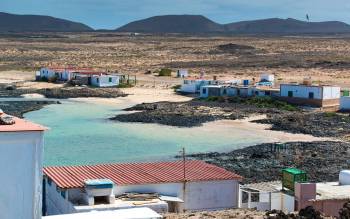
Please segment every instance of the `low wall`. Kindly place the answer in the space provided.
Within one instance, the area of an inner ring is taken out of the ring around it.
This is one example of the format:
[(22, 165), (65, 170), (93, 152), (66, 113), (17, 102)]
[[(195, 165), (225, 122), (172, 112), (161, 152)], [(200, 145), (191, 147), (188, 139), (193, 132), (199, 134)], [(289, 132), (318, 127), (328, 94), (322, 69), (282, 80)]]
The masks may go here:
[(311, 205), (317, 210), (321, 212), (326, 216), (330, 216), (337, 217), (339, 216), (339, 210), (343, 207), (344, 203), (348, 202), (350, 199), (346, 199), (344, 200), (318, 200), (310, 202)]
[(340, 103), (340, 99), (329, 99), (325, 100), (319, 99), (298, 98), (294, 97), (275, 97), (276, 99), (287, 102), (292, 104), (308, 106), (317, 107), (339, 107)]

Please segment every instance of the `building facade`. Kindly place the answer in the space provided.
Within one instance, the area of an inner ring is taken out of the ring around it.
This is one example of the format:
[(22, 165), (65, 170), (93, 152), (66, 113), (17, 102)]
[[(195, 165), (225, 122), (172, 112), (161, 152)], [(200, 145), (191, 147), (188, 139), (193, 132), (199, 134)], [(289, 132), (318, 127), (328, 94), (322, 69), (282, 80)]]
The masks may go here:
[[(210, 164), (200, 161), (187, 161), (185, 167), (185, 175), (183, 162), (169, 162), (147, 163), (125, 164), (114, 164), (87, 166), (69, 167), (61, 167), (45, 168), (45, 187), (47, 187), (45, 196), (47, 212), (47, 215), (73, 213), (97, 210), (105, 210), (118, 209), (127, 207), (148, 207), (158, 212), (170, 211), (177, 212), (181, 212), (185, 210), (214, 210), (238, 207), (238, 195), (240, 176)], [(87, 194), (84, 182), (89, 179), (102, 178), (109, 179), (114, 182), (113, 192), (115, 200), (113, 201), (109, 200), (102, 205), (89, 205), (85, 198)], [(124, 202), (120, 197), (127, 193), (134, 193), (145, 194), (154, 193), (159, 195), (160, 200), (155, 200), (151, 203), (145, 202), (142, 204), (134, 206), (129, 203)]]
[(294, 104), (311, 106), (316, 107), (326, 107), (339, 106), (340, 102), (340, 87), (334, 86), (318, 86), (314, 85), (294, 84), (280, 84), (280, 95), (282, 99), (286, 101)]
[(10, 125), (0, 125), (0, 170), (1, 174), (0, 179), (2, 185), (0, 188), (0, 218), (9, 219), (40, 219), (42, 215), (42, 166), (43, 144), (43, 136), (46, 128), (18, 118), (13, 118), (14, 124)]

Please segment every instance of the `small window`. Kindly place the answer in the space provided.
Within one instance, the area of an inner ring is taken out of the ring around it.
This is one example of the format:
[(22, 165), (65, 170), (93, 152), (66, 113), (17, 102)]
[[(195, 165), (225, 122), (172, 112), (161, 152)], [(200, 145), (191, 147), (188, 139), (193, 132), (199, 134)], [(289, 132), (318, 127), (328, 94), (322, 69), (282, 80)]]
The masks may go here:
[(61, 196), (64, 198), (66, 198), (66, 191), (64, 190), (61, 191)]
[(47, 180), (49, 186), (50, 185), (51, 186), (52, 185), (52, 181), (49, 177)]
[(309, 99), (314, 99), (314, 93), (313, 92), (309, 92)]
[(112, 83), (112, 78), (110, 76), (109, 81), (109, 83)]
[(293, 91), (288, 91), (288, 97), (293, 97)]
[(202, 92), (204, 93), (202, 94), (206, 94), (207, 92), (207, 88), (203, 88)]
[(251, 193), (251, 201), (254, 202), (259, 202), (260, 196), (260, 194), (258, 193)]

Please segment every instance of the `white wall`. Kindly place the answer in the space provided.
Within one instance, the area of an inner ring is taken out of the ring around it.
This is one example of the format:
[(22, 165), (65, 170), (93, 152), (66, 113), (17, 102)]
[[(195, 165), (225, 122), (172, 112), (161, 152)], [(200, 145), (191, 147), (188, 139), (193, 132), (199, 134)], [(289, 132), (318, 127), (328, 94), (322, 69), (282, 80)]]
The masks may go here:
[[(91, 80), (91, 84), (94, 86), (101, 87), (107, 87), (118, 86), (119, 84), (119, 76), (113, 75), (103, 75), (101, 76), (92, 76)], [(111, 83), (110, 81), (111, 78)]]
[(309, 98), (309, 93), (312, 92), (314, 93), (314, 99), (322, 99), (323, 94), (322, 93), (322, 87), (311, 86), (295, 85), (287, 85), (283, 84), (282, 86), (281, 84), (281, 96), (284, 97), (288, 97), (288, 92), (291, 91), (293, 92), (293, 97), (300, 98)]
[(37, 219), (41, 218), (42, 211), (42, 164), (43, 142), (43, 132), (12, 132), (6, 133), (2, 132), (0, 136), (0, 180), (1, 184), (0, 189), (0, 218), (5, 219)]
[(234, 208), (238, 207), (239, 183), (235, 180), (223, 180), (221, 181), (216, 181), (194, 182), (190, 182), (186, 183), (185, 210), (212, 210), (230, 208)]
[(341, 95), (341, 91), (340, 87), (324, 87), (323, 90), (323, 99), (339, 99)]

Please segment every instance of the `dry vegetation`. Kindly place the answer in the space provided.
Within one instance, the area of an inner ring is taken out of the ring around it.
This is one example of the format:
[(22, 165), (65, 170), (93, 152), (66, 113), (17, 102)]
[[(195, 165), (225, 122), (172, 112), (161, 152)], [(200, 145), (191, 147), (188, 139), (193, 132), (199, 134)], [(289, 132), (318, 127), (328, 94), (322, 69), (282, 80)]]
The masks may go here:
[[(149, 70), (153, 71), (162, 67), (181, 68), (188, 68), (196, 75), (203, 70), (207, 75), (213, 74), (223, 77), (256, 77), (263, 71), (275, 73), (280, 81), (290, 81), (301, 80), (306, 76), (313, 76), (314, 80), (326, 83), (334, 83), (350, 87), (350, 38), (292, 37), (201, 37), (161, 36), (132, 36), (97, 33), (95, 34), (86, 34), (46, 35), (42, 37), (31, 37), (27, 35), (14, 35), (10, 36), (0, 35), (0, 70), (33, 70), (41, 66), (71, 66), (92, 67), (102, 69), (118, 70), (127, 73), (142, 74)], [(220, 48), (219, 45), (234, 44), (250, 46), (254, 48), (248, 52), (241, 50), (234, 52)]]

